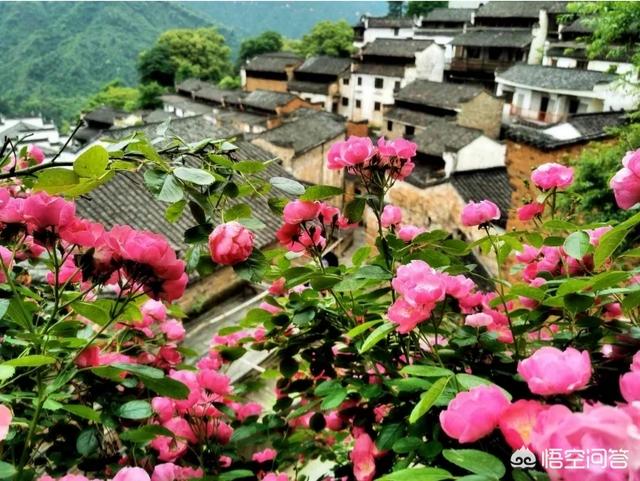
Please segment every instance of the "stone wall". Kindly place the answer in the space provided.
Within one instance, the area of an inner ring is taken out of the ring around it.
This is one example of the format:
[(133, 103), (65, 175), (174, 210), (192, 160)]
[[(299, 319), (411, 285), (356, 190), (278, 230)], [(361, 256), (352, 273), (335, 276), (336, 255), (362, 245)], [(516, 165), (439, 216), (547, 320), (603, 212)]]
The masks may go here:
[(490, 138), (497, 139), (500, 133), (502, 112), (504, 104), (504, 100), (496, 97), (487, 92), (482, 92), (468, 102), (462, 104), (457, 116), (457, 121), (458, 125), (481, 130)]

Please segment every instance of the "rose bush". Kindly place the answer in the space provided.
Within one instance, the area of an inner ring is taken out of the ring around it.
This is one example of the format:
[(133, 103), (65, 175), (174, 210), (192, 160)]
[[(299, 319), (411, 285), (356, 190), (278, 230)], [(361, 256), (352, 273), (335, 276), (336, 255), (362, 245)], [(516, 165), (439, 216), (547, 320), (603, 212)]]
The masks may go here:
[[(334, 145), (328, 155), (327, 168), (344, 169), (356, 178), (361, 192), (341, 210), (327, 203), (341, 191), (327, 186), (305, 187), (289, 179), (264, 180), (254, 176), (264, 164), (236, 162), (231, 143), (206, 141), (194, 146), (174, 141), (159, 150), (139, 135), (78, 158), (71, 169), (6, 157), (4, 179), (18, 175), (0, 193), (2, 297), (0, 430), (3, 478), (78, 481), (93, 479), (170, 481), (203, 478), (229, 481), (240, 478), (282, 481), (301, 477), (300, 469), (313, 459), (327, 461), (324, 479), (389, 480), (640, 480), (640, 355), (638, 250), (619, 248), (640, 222), (640, 213), (617, 225), (581, 225), (578, 220), (556, 218), (556, 200), (573, 181), (572, 170), (553, 163), (542, 166), (531, 174), (539, 193), (518, 216), (532, 225), (530, 230), (500, 232), (490, 223), (502, 215), (494, 204), (479, 198), (464, 209), (461, 224), (479, 227), (485, 235), (472, 243), (444, 231), (403, 224), (401, 209), (384, 204), (389, 189), (412, 172), (415, 147), (411, 142), (352, 138)], [(161, 236), (120, 226), (108, 229), (77, 217), (73, 203), (50, 194), (81, 195), (124, 169), (142, 169), (148, 188), (168, 205), (167, 218), (175, 220), (188, 205), (198, 223), (184, 234), (191, 245), (182, 263)], [(263, 305), (247, 312), (243, 322), (217, 333), (208, 353), (192, 353), (179, 347), (185, 333), (178, 308), (169, 304), (185, 290), (186, 272), (210, 273), (216, 264), (232, 265), (243, 278), (270, 283)], [(247, 400), (256, 382), (231, 385), (224, 366), (250, 350), (270, 351), (275, 362), (263, 372), (262, 381), (275, 383), (275, 403), (266, 407)], [(284, 217), (277, 235), (280, 246), (262, 253), (253, 248), (253, 231), (261, 226), (237, 197), (268, 194), (271, 209)], [(349, 262), (334, 265), (326, 260), (336, 238), (360, 223), (367, 208), (377, 221), (375, 245), (359, 245)], [(622, 209), (634, 206), (634, 183), (611, 182)], [(471, 254), (496, 257), (498, 269), (490, 279), (469, 260)], [(512, 454), (520, 448), (530, 449), (537, 461), (512, 466)], [(21, 176), (19, 166), (35, 167), (54, 174)], [(621, 176), (633, 171), (634, 153), (626, 156)], [(570, 467), (592, 453), (590, 463), (579, 470)]]

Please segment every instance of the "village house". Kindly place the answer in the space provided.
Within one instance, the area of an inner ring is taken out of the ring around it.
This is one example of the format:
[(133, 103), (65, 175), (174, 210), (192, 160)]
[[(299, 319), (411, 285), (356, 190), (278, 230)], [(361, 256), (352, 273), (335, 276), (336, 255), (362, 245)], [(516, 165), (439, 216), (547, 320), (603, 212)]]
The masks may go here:
[(633, 86), (620, 81), (616, 75), (596, 71), (518, 64), (503, 72), (496, 75), (497, 95), (505, 97), (503, 120), (506, 124), (521, 121), (543, 124), (551, 124), (565, 120), (568, 116), (578, 113), (586, 113), (632, 109), (636, 107), (639, 99), (637, 91)]
[[(162, 233), (179, 253), (184, 254), (189, 247), (184, 238), (184, 230), (198, 225), (187, 208), (179, 220), (174, 223), (167, 221), (164, 214), (168, 204), (159, 201), (146, 189), (142, 172), (118, 173), (113, 179), (76, 200), (78, 212), (82, 216), (102, 223), (109, 228), (117, 224), (125, 224), (137, 229), (145, 229)], [(181, 308), (191, 317), (219, 301), (228, 298), (230, 294), (247, 284), (237, 276), (232, 267), (222, 267), (205, 277), (195, 276), (191, 278), (185, 294), (180, 302)], [(275, 234), (281, 223), (281, 218), (272, 212), (267, 201), (271, 196), (290, 197), (282, 192), (275, 192), (251, 199), (252, 215), (266, 227), (254, 231), (256, 248), (261, 249), (277, 245)], [(226, 138), (229, 132), (216, 128), (204, 115), (171, 120), (168, 136), (176, 135), (188, 142), (196, 142), (206, 138)], [(238, 148), (230, 154), (234, 160), (271, 161), (274, 155), (245, 140), (238, 139), (233, 142)], [(100, 141), (124, 139), (140, 131), (152, 139), (159, 124), (147, 124), (129, 128), (110, 130)], [(275, 176), (292, 178), (277, 162), (269, 162), (266, 168), (260, 175), (267, 179)]]
[(377, 39), (363, 48), (357, 62), (352, 65), (352, 73), (348, 83), (341, 85), (343, 99), (341, 112), (354, 121), (367, 120), (371, 126), (380, 126), (383, 119), (383, 108), (394, 104), (394, 93), (417, 78), (441, 82), (444, 68), (444, 49), (431, 41), (423, 40), (405, 40)]
[(264, 90), (254, 90), (241, 100), (241, 105), (242, 109), (247, 112), (267, 117), (267, 128), (269, 129), (279, 125), (282, 121), (281, 117), (294, 111), (301, 108), (317, 109), (319, 108), (288, 92), (280, 92)]
[(504, 101), (494, 96), (481, 86), (469, 84), (439, 83), (426, 80), (415, 80), (398, 91), (395, 96), (395, 103), (393, 107), (385, 110), (382, 128), (384, 134), (394, 137), (402, 136), (411, 137), (415, 132), (426, 129), (432, 120), (429, 116), (442, 117), (454, 120), (458, 125), (481, 130), (487, 137), (496, 138), (500, 135), (501, 117)]
[(191, 100), (191, 98), (182, 95), (170, 94), (165, 94), (160, 97), (163, 104), (163, 111), (179, 118), (197, 115), (206, 115), (212, 118), (213, 114), (213, 108), (209, 105), (204, 104)]
[(120, 128), (134, 125), (142, 121), (142, 117), (137, 113), (131, 113), (122, 111), (106, 106), (102, 106), (84, 114), (82, 118), (83, 125), (76, 133), (73, 140), (80, 145), (84, 145), (99, 137), (102, 132), (114, 128)]
[(449, 69), (453, 53), (452, 40), (457, 36), (463, 33), (471, 22), (474, 9), (466, 8), (435, 8), (429, 12), (426, 16), (419, 19), (420, 26), (415, 28), (414, 34), (414, 38), (431, 40), (440, 45), (444, 46), (445, 52), (445, 70)]
[(66, 139), (61, 137), (57, 127), (53, 124), (38, 116), (39, 117), (8, 118), (0, 117), (0, 139), (10, 138), (15, 144), (22, 140), (22, 145), (27, 144), (33, 144), (37, 146), (42, 150), (46, 157), (51, 157), (57, 153), (62, 147)]
[(358, 24), (353, 27), (354, 33), (354, 46), (361, 48), (365, 45), (379, 39), (408, 39), (413, 38), (415, 23), (414, 19), (407, 17), (379, 17), (363, 16)]
[(341, 58), (326, 56), (315, 56), (309, 58), (300, 66), (294, 70), (293, 77), (288, 84), (288, 91), (317, 106), (328, 112), (339, 112), (341, 99), (340, 94), (340, 83), (349, 82), (351, 60), (347, 58)]
[(273, 52), (258, 55), (249, 60), (241, 68), (240, 75), (243, 89), (249, 92), (256, 90), (268, 90), (280, 92), (287, 92), (288, 87), (288, 83), (293, 77), (293, 71), (304, 62), (304, 58), (296, 54), (289, 52)]
[[(529, 178), (532, 171), (542, 163), (553, 162), (564, 164), (577, 157), (590, 141), (605, 140), (612, 137), (611, 128), (620, 127), (629, 121), (623, 112), (581, 113), (573, 116), (563, 122), (550, 126), (510, 125), (505, 129), (506, 155), (506, 163), (513, 192), (512, 205), (519, 205), (534, 198), (535, 192), (523, 181)], [(525, 226), (513, 216), (509, 220), (508, 229), (518, 229)]]
[(343, 170), (330, 170), (326, 168), (326, 160), (329, 149), (335, 142), (345, 140), (345, 119), (338, 115), (326, 112), (306, 109), (299, 109), (283, 119), (282, 125), (269, 130), (253, 138), (252, 143), (269, 152), (281, 160), (283, 168), (297, 179), (314, 184), (344, 187)]

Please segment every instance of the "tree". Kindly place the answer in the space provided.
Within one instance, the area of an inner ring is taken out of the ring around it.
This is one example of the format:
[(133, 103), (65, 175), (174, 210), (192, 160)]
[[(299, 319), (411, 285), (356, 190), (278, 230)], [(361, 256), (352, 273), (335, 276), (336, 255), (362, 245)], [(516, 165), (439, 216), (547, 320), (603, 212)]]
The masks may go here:
[(131, 111), (138, 107), (140, 92), (135, 88), (125, 86), (120, 80), (116, 79), (107, 84), (98, 92), (89, 98), (85, 105), (84, 110), (91, 110), (101, 106), (108, 106), (118, 110)]
[(347, 57), (354, 51), (353, 42), (353, 29), (346, 20), (334, 21), (322, 21), (317, 23), (308, 34), (304, 35), (297, 50), (301, 54), (305, 56), (322, 55), (326, 55), (342, 57)]
[(640, 66), (640, 48), (638, 44), (638, 38), (640, 34), (640, 2), (633, 2), (615, 1), (611, 2), (577, 2), (569, 4), (569, 11), (577, 15), (585, 25), (593, 29), (592, 35), (587, 39), (588, 43), (588, 56), (609, 59), (629, 58), (636, 66)]
[(402, 17), (404, 13), (404, 1), (388, 1), (388, 16), (391, 17)]
[(165, 88), (156, 82), (151, 82), (146, 84), (142, 84), (138, 87), (139, 93), (138, 104), (139, 108), (148, 109), (153, 109), (162, 107), (163, 103), (160, 97), (166, 90)]
[(232, 71), (230, 59), (230, 49), (225, 43), (224, 37), (214, 28), (200, 28), (196, 29), (176, 29), (167, 31), (160, 35), (153, 47), (141, 54), (138, 65), (139, 76), (143, 82), (155, 81), (162, 85), (169, 86), (175, 82), (186, 78), (193, 77), (217, 82)]
[(219, 87), (223, 89), (239, 89), (241, 86), (241, 81), (240, 77), (236, 76), (232, 76), (228, 75), (223, 78), (218, 84)]
[(406, 10), (405, 15), (409, 17), (425, 16), (431, 11), (437, 8), (447, 7), (448, 3), (447, 1), (415, 1), (409, 0)]
[(278, 32), (270, 31), (266, 31), (255, 37), (248, 38), (242, 41), (240, 47), (238, 60), (240, 64), (254, 56), (264, 53), (281, 51), (283, 44), (283, 37)]

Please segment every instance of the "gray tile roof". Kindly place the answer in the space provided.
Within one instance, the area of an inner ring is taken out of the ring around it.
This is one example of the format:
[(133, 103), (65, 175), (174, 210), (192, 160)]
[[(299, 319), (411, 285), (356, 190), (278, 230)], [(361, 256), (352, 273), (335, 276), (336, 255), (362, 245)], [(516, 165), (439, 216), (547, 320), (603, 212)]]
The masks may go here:
[(359, 74), (382, 76), (389, 77), (404, 78), (405, 66), (401, 65), (381, 64), (365, 62), (366, 63), (355, 63), (353, 72)]
[(210, 85), (209, 82), (204, 81), (196, 78), (189, 78), (181, 82), (176, 85), (176, 90), (188, 92), (194, 92), (206, 86)]
[(279, 92), (264, 90), (255, 90), (242, 99), (242, 104), (247, 107), (253, 108), (266, 111), (275, 112), (278, 107), (284, 106), (298, 97), (292, 94), (285, 92)]
[(604, 83), (609, 83), (615, 81), (617, 77), (611, 74), (589, 70), (548, 67), (539, 65), (517, 64), (500, 74), (496, 74), (496, 82), (503, 80), (544, 90), (592, 91), (597, 84)]
[(288, 82), (288, 90), (291, 92), (302, 92), (322, 94), (328, 94), (329, 88), (332, 82), (320, 82), (304, 81), (294, 79)]
[(215, 102), (221, 104), (225, 103), (230, 98), (236, 98), (244, 96), (245, 92), (238, 90), (222, 89), (212, 84), (206, 84), (196, 91), (194, 93), (194, 98)]
[(303, 63), (304, 59), (299, 55), (289, 52), (272, 52), (258, 55), (249, 60), (244, 67), (248, 71), (285, 73), (287, 67), (295, 67)]
[(430, 40), (398, 39), (390, 39), (378, 38), (363, 47), (362, 54), (364, 56), (388, 57), (408, 59), (414, 59), (416, 53), (425, 49), (434, 42)]
[(127, 115), (125, 112), (114, 109), (106, 106), (103, 106), (86, 113), (83, 117), (84, 120), (90, 122), (96, 122), (113, 125), (116, 118), (123, 117)]
[(308, 109), (299, 109), (288, 117), (282, 125), (258, 135), (257, 138), (263, 139), (277, 146), (292, 148), (297, 156), (308, 151), (343, 134), (346, 130), (344, 117), (327, 112)]
[(457, 152), (477, 138), (483, 135), (482, 131), (460, 126), (454, 122), (443, 119), (439, 121), (434, 121), (429, 124), (428, 128), (417, 133), (413, 140), (417, 144), (419, 152), (436, 157), (442, 157), (443, 153), (447, 151)]
[(594, 140), (608, 137), (612, 135), (609, 131), (610, 128), (617, 127), (628, 123), (628, 117), (622, 112), (603, 112), (601, 113), (579, 114), (571, 117), (566, 122), (575, 128), (582, 135), (578, 137), (569, 139), (560, 139), (546, 133), (543, 128), (538, 128), (522, 125), (510, 125), (505, 130), (505, 137), (514, 141), (531, 145), (540, 149), (546, 151)]
[(367, 17), (368, 21), (368, 28), (409, 28), (413, 26), (413, 19), (406, 17)]
[(347, 58), (343, 58), (327, 56), (316, 56), (306, 59), (302, 65), (295, 69), (295, 72), (301, 72), (306, 73), (338, 76), (349, 69), (351, 64), (351, 60)]
[(457, 36), (452, 41), (452, 45), (459, 46), (496, 47), (515, 48), (523, 48), (529, 46), (533, 37), (530, 29), (473, 29)]
[(395, 107), (384, 113), (385, 120), (397, 121), (401, 123), (419, 127), (427, 127), (434, 122), (442, 122), (443, 117), (432, 115), (425, 113), (399, 107)]
[[(116, 224), (127, 224), (138, 229), (146, 229), (161, 233), (166, 236), (173, 247), (184, 252), (187, 246), (183, 238), (184, 230), (197, 224), (188, 211), (177, 223), (170, 223), (163, 217), (167, 204), (157, 201), (147, 190), (141, 173), (123, 173), (116, 176), (111, 180), (77, 201), (78, 211), (84, 217), (101, 222), (110, 227)], [(207, 137), (221, 138), (226, 137), (225, 132), (217, 129), (208, 121), (203, 116), (172, 120), (169, 132), (179, 136), (188, 142), (196, 142)], [(255, 217), (265, 224), (266, 228), (255, 231), (257, 246), (261, 248), (275, 242), (275, 232), (281, 224), (281, 219), (270, 211), (266, 201), (261, 197), (250, 200)], [(273, 155), (244, 140), (236, 140), (234, 144), (239, 147), (232, 155), (235, 160), (254, 160), (267, 161), (273, 159)], [(155, 130), (159, 124), (149, 124), (137, 127), (110, 131), (109, 138), (124, 138), (138, 131), (143, 131), (151, 138), (155, 137)], [(275, 162), (271, 162), (261, 176), (268, 178), (275, 176), (292, 177)]]
[(559, 1), (496, 1), (494, 0), (487, 3), (479, 8), (476, 13), (476, 18), (527, 18), (538, 19), (540, 10), (544, 9), (551, 13), (567, 13), (567, 2)]
[(471, 100), (483, 91), (485, 87), (467, 84), (447, 83), (442, 83), (423, 80), (415, 80), (397, 92), (395, 98), (398, 101), (421, 105), (454, 110), (458, 108), (461, 103)]
[(189, 98), (178, 95), (171, 94), (167, 94), (160, 97), (163, 103), (185, 111), (189, 111), (195, 114), (209, 114), (213, 112), (213, 110), (211, 106), (194, 101)]
[(470, 22), (474, 9), (470, 8), (435, 8), (428, 13), (423, 19), (423, 22)]
[(592, 33), (594, 31), (593, 27), (586, 22), (582, 18), (578, 18), (568, 25), (562, 28), (562, 32), (568, 32), (587, 35)]
[(487, 199), (495, 203), (499, 208), (501, 212), (501, 216), (499, 220), (494, 223), (505, 228), (511, 206), (512, 188), (509, 182), (509, 178), (505, 167), (494, 168), (455, 173), (451, 176), (450, 181), (454, 187), (459, 193), (465, 202), (473, 201), (476, 202)]

